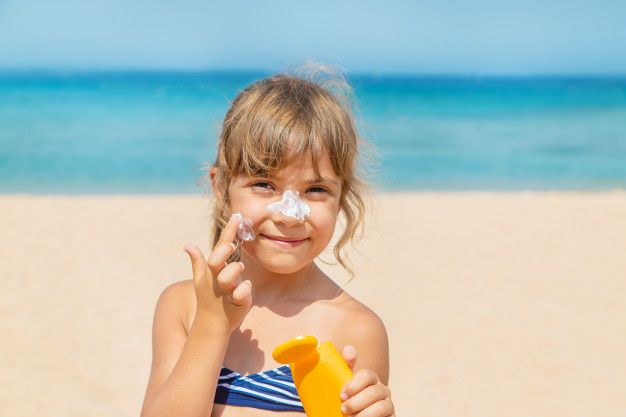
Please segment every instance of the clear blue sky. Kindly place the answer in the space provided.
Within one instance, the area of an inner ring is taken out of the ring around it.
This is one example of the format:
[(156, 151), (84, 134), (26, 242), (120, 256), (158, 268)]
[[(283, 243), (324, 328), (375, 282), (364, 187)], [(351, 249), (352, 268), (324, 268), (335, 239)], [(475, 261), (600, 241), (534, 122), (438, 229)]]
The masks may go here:
[(343, 66), (350, 71), (483, 74), (626, 73), (626, 0), (509, 0), (345, 1), (224, 1), (219, 3), (190, 0), (0, 0), (0, 69), (40, 68), (86, 69), (279, 69), (310, 59)]

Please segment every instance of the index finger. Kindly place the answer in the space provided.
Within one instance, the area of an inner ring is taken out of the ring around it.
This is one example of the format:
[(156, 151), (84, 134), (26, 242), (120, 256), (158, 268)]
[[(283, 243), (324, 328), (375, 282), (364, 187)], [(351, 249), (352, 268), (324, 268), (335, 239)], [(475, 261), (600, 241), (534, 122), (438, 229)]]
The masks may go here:
[(239, 221), (237, 217), (233, 214), (224, 228), (221, 234), (217, 244), (229, 244), (234, 242), (236, 238)]

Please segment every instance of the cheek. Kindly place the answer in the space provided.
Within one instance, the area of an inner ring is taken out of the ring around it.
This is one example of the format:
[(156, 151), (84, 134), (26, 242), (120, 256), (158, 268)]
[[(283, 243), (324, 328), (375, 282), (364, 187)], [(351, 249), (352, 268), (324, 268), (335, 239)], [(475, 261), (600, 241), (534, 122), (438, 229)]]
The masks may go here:
[(311, 214), (309, 220), (318, 232), (320, 238), (322, 238), (329, 240), (333, 235), (337, 220), (338, 213), (336, 207), (315, 207), (311, 206)]
[(264, 220), (268, 213), (267, 207), (268, 203), (264, 199), (242, 198), (232, 198), (230, 206), (232, 212), (240, 212), (245, 217), (251, 219), (255, 226)]

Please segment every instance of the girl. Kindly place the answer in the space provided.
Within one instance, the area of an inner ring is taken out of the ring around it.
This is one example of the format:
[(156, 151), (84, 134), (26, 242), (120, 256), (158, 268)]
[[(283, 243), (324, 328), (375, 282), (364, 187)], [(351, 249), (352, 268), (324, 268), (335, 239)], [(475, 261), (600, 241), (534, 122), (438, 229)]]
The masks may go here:
[[(363, 417), (394, 416), (394, 408), (387, 385), (389, 374), (388, 340), (385, 327), (377, 315), (337, 286), (314, 262), (330, 243), (340, 212), (346, 218), (345, 228), (334, 248), (336, 259), (348, 270), (342, 250), (352, 240), (364, 217), (363, 185), (355, 173), (358, 137), (345, 97), (325, 85), (348, 86), (340, 77), (328, 84), (287, 74), (279, 74), (254, 83), (239, 94), (226, 114), (218, 144), (217, 158), (209, 173), (214, 196), (214, 235), (211, 253), (206, 258), (196, 246), (184, 247), (191, 260), (193, 279), (178, 282), (167, 287), (159, 297), (154, 315), (152, 367), (141, 413), (142, 417), (268, 416), (275, 415), (300, 417), (304, 411), (295, 390), (288, 365), (279, 365), (271, 356), (274, 347), (298, 335), (314, 335), (320, 342), (329, 341), (340, 351), (355, 375), (341, 390), (341, 410), (345, 415)], [(280, 201), (287, 193), (303, 216), (293, 216), (283, 210), (268, 210), (268, 206)], [(243, 241), (237, 238), (237, 230), (242, 226), (241, 217), (251, 220), (254, 239)]]

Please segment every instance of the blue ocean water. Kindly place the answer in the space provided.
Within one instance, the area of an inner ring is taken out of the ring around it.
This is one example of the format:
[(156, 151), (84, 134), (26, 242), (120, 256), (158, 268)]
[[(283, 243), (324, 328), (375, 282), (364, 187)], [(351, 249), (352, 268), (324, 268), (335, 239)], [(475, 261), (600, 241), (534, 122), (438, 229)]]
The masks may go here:
[[(626, 78), (589, 77), (559, 78), (430, 77), (351, 75), (358, 106), (357, 120), (361, 133), (374, 144), (377, 169), (366, 168), (375, 187), (384, 190), (526, 190), (530, 189), (587, 190), (626, 188)], [(200, 73), (93, 72), (89, 73), (0, 73), (0, 193), (52, 193), (77, 194), (124, 193), (195, 193), (201, 189), (202, 164), (213, 160), (219, 125), (230, 102), (241, 88), (267, 74), (223, 72)]]

